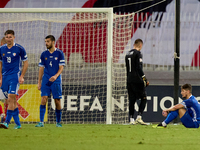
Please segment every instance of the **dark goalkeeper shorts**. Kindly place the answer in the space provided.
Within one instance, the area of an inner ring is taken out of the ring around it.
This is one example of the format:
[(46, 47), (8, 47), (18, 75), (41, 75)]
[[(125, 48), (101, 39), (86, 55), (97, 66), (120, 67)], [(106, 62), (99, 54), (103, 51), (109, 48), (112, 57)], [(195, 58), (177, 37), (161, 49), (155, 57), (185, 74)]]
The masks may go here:
[(146, 91), (146, 90), (143, 83), (127, 83), (127, 87), (128, 93), (130, 97), (136, 97), (136, 99), (142, 98), (147, 96)]

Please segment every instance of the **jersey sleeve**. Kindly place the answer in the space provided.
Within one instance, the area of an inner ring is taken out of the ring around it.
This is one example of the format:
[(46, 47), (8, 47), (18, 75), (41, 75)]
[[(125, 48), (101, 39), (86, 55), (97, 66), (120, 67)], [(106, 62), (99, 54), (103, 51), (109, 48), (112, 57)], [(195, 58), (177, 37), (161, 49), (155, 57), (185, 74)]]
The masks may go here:
[(40, 57), (39, 66), (40, 67), (45, 67), (44, 60), (44, 53), (42, 53)]
[(136, 60), (137, 68), (138, 72), (141, 77), (144, 75), (143, 68), (142, 57), (140, 53), (138, 53), (137, 56)]
[(60, 52), (60, 57), (59, 62), (59, 66), (63, 65), (64, 67), (65, 65), (65, 61), (64, 54), (61, 50)]
[(20, 52), (21, 60), (24, 61), (28, 60), (28, 58), (25, 50), (21, 45), (20, 47)]
[(193, 103), (191, 99), (187, 99), (189, 100), (185, 100), (180, 103), (181, 104), (186, 108), (188, 108), (192, 107)]

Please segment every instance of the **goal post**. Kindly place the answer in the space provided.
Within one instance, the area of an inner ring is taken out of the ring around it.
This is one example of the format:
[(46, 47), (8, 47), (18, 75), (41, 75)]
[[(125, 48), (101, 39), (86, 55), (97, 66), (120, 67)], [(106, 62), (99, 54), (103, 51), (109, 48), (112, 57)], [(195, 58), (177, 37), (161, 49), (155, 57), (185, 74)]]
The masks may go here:
[[(62, 75), (63, 91), (63, 97), (61, 101), (63, 111), (62, 120), (63, 123), (104, 123), (108, 124), (117, 123), (126, 123), (128, 115), (127, 110), (128, 106), (126, 84), (126, 74), (124, 62), (125, 51), (130, 49), (131, 42), (130, 42), (133, 29), (133, 23), (134, 13), (121, 15), (117, 14), (113, 14), (113, 8), (4, 8), (0, 10), (0, 37), (3, 37), (5, 31), (12, 28), (15, 32), (15, 42), (23, 46), (26, 50), (30, 66), (25, 76), (25, 83), (20, 86), (19, 95), (17, 99), (20, 112), (20, 120), (23, 122), (39, 122), (39, 117), (40, 93), (37, 89), (38, 69), (39, 58), (42, 51), (46, 49), (44, 40), (47, 35), (51, 34), (56, 37), (56, 47), (62, 50), (65, 54), (66, 66), (63, 71)], [(51, 96), (48, 100), (48, 105), (46, 110), (45, 121), (49, 123), (55, 122), (55, 105)]]

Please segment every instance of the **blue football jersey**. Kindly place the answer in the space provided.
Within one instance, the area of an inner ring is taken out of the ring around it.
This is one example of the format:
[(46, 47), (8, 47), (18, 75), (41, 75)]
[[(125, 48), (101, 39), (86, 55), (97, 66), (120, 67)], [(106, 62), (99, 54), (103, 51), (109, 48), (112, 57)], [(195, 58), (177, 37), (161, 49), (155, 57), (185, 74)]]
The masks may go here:
[(200, 105), (194, 96), (192, 95), (189, 99), (182, 101), (181, 104), (184, 105), (184, 106), (190, 115), (193, 119), (194, 122), (196, 122), (200, 123)]
[[(39, 65), (40, 67), (44, 67), (43, 81), (44, 80), (48, 80), (58, 72), (59, 68), (60, 64), (61, 65), (65, 66), (65, 60), (64, 55), (62, 51), (56, 48), (56, 50), (52, 53), (49, 52), (49, 50), (45, 50), (41, 55)], [(61, 82), (61, 75), (53, 82), (57, 82), (57, 83)]]
[(2, 61), (2, 75), (7, 75), (15, 73), (19, 73), (21, 70), (22, 65), (22, 61), (26, 61), (28, 59), (27, 56), (25, 49), (20, 45), (16, 43), (14, 43), (13, 48), (12, 46), (9, 50), (6, 43), (5, 45), (4, 45), (0, 47), (0, 61)]

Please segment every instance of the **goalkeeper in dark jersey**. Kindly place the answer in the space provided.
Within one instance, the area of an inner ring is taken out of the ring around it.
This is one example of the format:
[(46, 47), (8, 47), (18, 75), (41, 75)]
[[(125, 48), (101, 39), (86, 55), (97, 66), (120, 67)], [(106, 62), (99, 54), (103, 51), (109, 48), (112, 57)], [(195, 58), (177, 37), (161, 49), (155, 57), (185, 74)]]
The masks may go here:
[[(143, 45), (143, 41), (140, 39), (136, 39), (138, 40), (135, 40), (133, 49), (129, 51), (125, 57), (126, 66), (127, 74), (127, 86), (129, 102), (129, 110), (130, 124), (134, 125), (135, 124), (147, 125), (142, 119), (142, 114), (145, 108), (147, 101), (146, 91), (145, 89), (149, 84), (149, 83), (146, 78), (143, 71), (143, 66), (141, 50)], [(141, 99), (141, 104), (140, 102), (138, 114), (136, 120), (134, 120), (134, 115), (135, 103), (137, 99)]]

